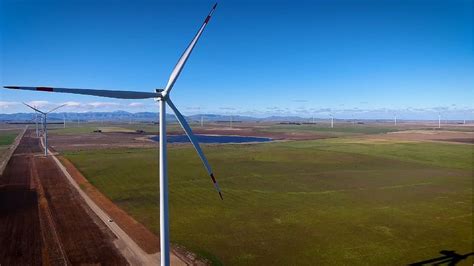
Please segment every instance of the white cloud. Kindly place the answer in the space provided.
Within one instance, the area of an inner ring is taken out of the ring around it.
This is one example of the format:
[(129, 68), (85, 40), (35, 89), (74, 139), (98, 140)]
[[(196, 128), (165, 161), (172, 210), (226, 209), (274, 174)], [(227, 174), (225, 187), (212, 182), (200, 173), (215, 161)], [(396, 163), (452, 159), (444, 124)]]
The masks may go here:
[(28, 104), (34, 107), (40, 108), (45, 107), (50, 105), (51, 103), (47, 101), (31, 101), (26, 104)]
[(0, 101), (0, 109), (7, 109), (14, 106), (19, 104), (19, 102), (12, 102)]
[(64, 104), (68, 107), (80, 107), (81, 105), (81, 103), (72, 101), (67, 101), (69, 102), (62, 103)]
[(121, 106), (118, 103), (114, 102), (89, 102), (91, 103), (87, 103), (86, 106), (94, 108), (105, 108), (116, 107)]
[(143, 103), (137, 102), (133, 102), (127, 105), (130, 107), (135, 107), (133, 108), (139, 107), (143, 107), (144, 105)]

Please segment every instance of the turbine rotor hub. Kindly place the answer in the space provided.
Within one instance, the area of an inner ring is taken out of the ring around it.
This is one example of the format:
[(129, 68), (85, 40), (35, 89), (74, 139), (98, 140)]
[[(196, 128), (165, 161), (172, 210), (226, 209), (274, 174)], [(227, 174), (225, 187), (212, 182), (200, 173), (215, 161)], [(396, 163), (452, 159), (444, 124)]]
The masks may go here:
[(164, 93), (165, 90), (163, 89), (155, 89), (155, 91), (157, 94), (157, 98), (161, 100), (165, 99), (166, 97), (167, 99), (167, 94)]

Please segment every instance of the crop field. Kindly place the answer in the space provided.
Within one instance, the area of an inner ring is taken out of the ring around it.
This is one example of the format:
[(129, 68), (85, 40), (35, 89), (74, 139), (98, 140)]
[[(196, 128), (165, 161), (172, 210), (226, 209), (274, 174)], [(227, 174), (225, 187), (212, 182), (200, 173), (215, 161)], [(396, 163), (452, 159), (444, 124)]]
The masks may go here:
[[(224, 201), (220, 200), (196, 153), (190, 145), (169, 146), (170, 224), (172, 242), (188, 249), (218, 265), (302, 265), (349, 265), (402, 265), (439, 257), (443, 249), (463, 254), (472, 252), (473, 235), (472, 216), (473, 176), (473, 145), (452, 143), (391, 140), (382, 141), (370, 138), (360, 138), (356, 136), (306, 141), (293, 141), (246, 145), (204, 145), (204, 150), (214, 170), (224, 194)], [(66, 151), (64, 155), (71, 160), (93, 185), (136, 219), (158, 234), (158, 172), (157, 168), (158, 150), (148, 148), (116, 148), (100, 150)], [(472, 255), (458, 265), (473, 265)], [(377, 127), (377, 132), (388, 132)]]
[(3, 159), (3, 157), (5, 153), (10, 146), (14, 141), (18, 134), (19, 134), (20, 130), (0, 130), (0, 165)]
[(0, 147), (4, 146), (8, 146), (8, 145), (12, 144), (19, 132), (15, 131), (8, 131), (4, 132), (0, 131)]

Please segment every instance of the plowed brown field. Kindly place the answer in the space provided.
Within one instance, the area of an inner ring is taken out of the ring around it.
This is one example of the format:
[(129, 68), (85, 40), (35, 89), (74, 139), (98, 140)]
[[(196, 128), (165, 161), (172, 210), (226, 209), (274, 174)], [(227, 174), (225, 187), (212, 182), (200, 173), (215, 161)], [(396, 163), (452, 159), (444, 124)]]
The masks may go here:
[(122, 256), (113, 243), (115, 237), (103, 223), (85, 204), (80, 196), (71, 186), (51, 158), (42, 156), (38, 140), (31, 133), (27, 132), (13, 155), (0, 179), (0, 265), (34, 265), (49, 264), (53, 265), (80, 264), (127, 265), (127, 261)]

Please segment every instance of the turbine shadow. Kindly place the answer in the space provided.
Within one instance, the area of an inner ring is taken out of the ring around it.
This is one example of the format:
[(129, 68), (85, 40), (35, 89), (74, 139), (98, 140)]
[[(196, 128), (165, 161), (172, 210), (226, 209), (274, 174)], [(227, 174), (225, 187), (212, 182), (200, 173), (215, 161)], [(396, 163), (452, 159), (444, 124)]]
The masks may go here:
[(463, 255), (459, 254), (454, 251), (450, 250), (443, 250), (438, 253), (444, 255), (439, 257), (429, 259), (422, 261), (409, 264), (409, 266), (413, 266), (432, 265), (450, 265), (448, 266), (456, 265), (463, 260), (467, 259), (469, 256), (473, 256), (474, 252), (468, 253)]

